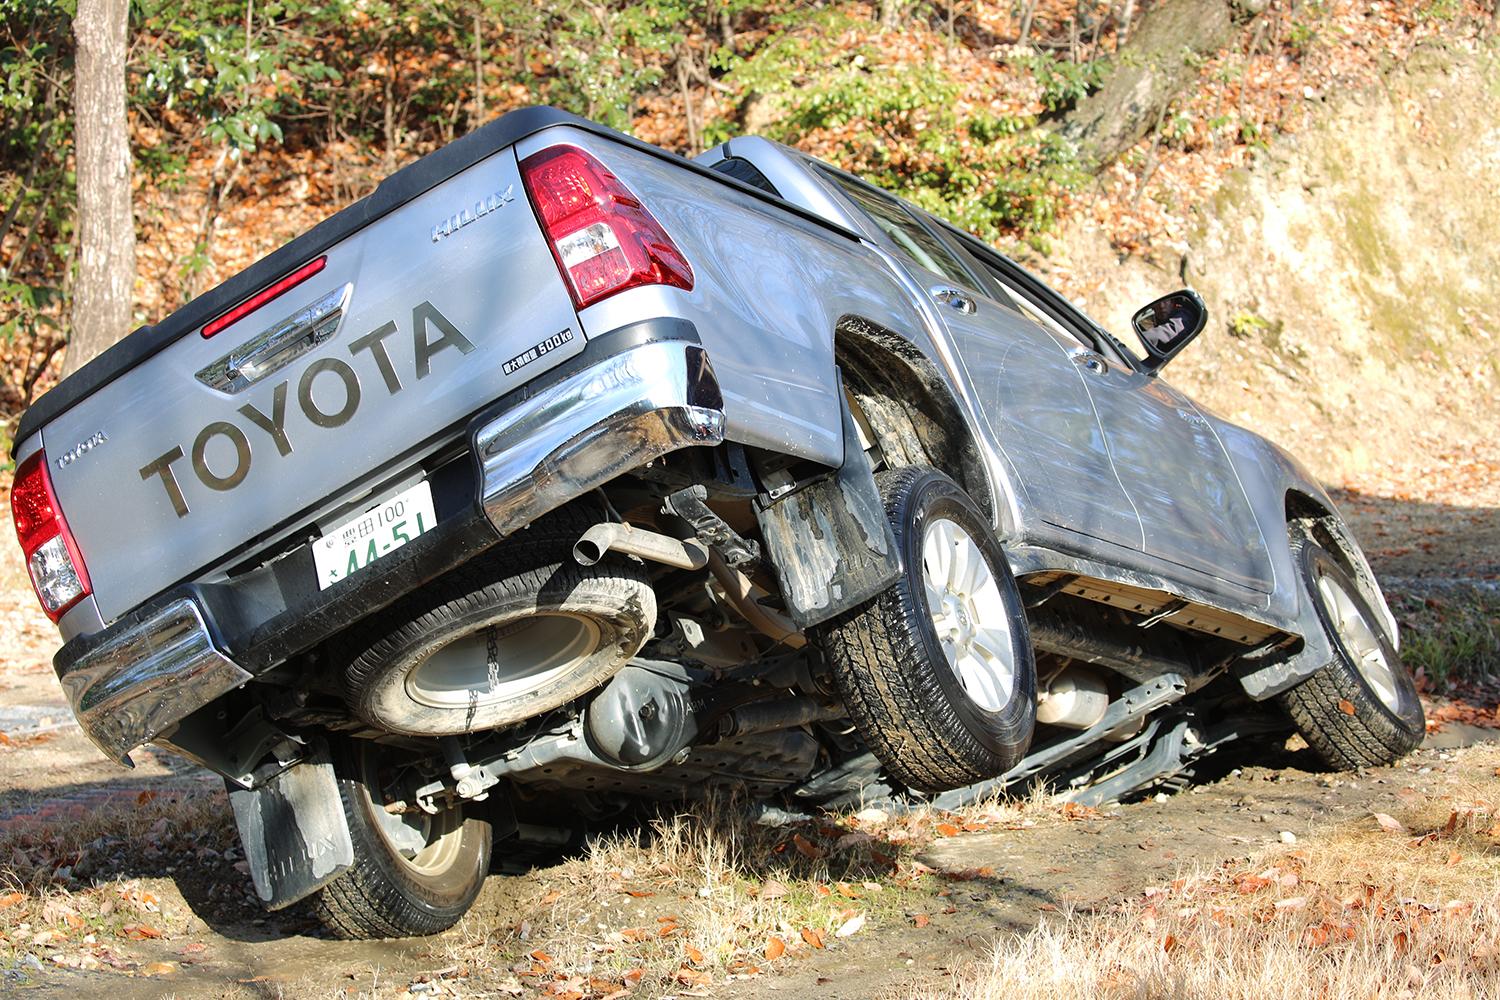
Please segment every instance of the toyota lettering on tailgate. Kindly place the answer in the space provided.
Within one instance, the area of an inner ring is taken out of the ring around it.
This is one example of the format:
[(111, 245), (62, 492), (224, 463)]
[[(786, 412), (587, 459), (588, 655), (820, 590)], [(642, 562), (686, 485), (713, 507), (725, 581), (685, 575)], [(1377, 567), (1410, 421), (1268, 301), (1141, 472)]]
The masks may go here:
[[(202, 428), (192, 442), (190, 463), (195, 477), (206, 487), (219, 493), (233, 490), (246, 480), (253, 462), (252, 437), (263, 433), (281, 458), (292, 454), (293, 443), (288, 424), (289, 397), (292, 393), (291, 380), (284, 380), (272, 386), (268, 408), (249, 402), (237, 408), (249, 429), (232, 420), (214, 420)], [(355, 365), (338, 357), (324, 357), (306, 367), (295, 386), (296, 407), (314, 428), (338, 428), (353, 418), (364, 397)], [(433, 357), (453, 348), (466, 355), (476, 348), (431, 302), (423, 301), (411, 309), (411, 350), (415, 380), (429, 376)], [(358, 364), (366, 354), (392, 397), (404, 388), (387, 342), (400, 333), (393, 320), (348, 343), (349, 353)], [(189, 456), (180, 443), (139, 469), (142, 480), (159, 479), (179, 519), (191, 513), (175, 464)], [(228, 469), (211, 469), (206, 457), (211, 443), (221, 436), (233, 447), (234, 461)], [(326, 382), (340, 382), (343, 392), (341, 404), (330, 409), (314, 400), (313, 390), (320, 377)]]

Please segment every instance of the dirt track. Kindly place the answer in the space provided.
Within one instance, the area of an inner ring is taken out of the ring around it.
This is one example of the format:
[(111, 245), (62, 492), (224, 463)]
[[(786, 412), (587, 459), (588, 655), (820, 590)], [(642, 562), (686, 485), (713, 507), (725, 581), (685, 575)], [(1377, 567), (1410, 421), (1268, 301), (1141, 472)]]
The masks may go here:
[[(1170, 879), (1178, 872), (1239, 859), (1285, 839), (1374, 812), (1398, 812), (1405, 802), (1451, 780), (1451, 754), (1435, 748), (1422, 750), (1397, 766), (1356, 775), (1317, 773), (1304, 753), (1277, 751), (1185, 793), (1078, 817), (1051, 816), (1027, 828), (939, 839), (920, 858), (954, 879), (933, 905), (929, 924), (920, 932), (905, 920), (888, 921), (799, 961), (783, 961), (774, 973), (714, 988), (715, 995), (742, 997), (796, 996), (871, 997), (898, 983), (941, 977), (957, 965), (981, 955), (999, 935), (1030, 927), (1051, 912), (1108, 907), (1112, 901)], [(31, 978), (36, 996), (114, 995), (119, 997), (322, 996), (349, 988), (361, 993), (400, 992), (423, 975), (452, 965), (449, 948), (480, 925), (511, 928), (513, 904), (549, 883), (547, 870), (520, 878), (492, 877), (466, 927), (429, 941), (358, 944), (322, 940), (298, 917), (260, 914), (245, 898), (247, 879), (227, 858), (160, 857), (155, 863), (133, 856), (115, 876), (137, 878), (160, 899), (163, 915), (192, 916), (161, 940), (123, 942), (114, 953), (123, 964), (141, 969), (160, 961), (174, 962), (175, 970), (159, 978), (50, 968)], [(50, 802), (65, 821), (69, 803), (95, 803), (106, 795), (132, 797), (144, 790), (204, 789), (203, 777), (170, 769), (148, 754), (136, 772), (123, 773), (96, 756), (78, 732), (65, 728), (49, 741), (0, 753), (0, 810), (28, 812)], [(1436, 742), (1463, 742), (1452, 731)]]

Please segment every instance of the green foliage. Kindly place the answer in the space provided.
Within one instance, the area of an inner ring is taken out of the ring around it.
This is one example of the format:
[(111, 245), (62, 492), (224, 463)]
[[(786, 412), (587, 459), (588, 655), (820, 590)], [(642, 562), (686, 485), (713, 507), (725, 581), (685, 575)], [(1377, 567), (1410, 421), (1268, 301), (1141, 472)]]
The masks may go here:
[(1101, 85), (1108, 67), (1104, 61), (1099, 60), (1076, 63), (1061, 59), (1051, 54), (1041, 53), (1029, 58), (1027, 62), (1041, 89), (1043, 105), (1051, 112), (1066, 110)]
[(1457, 587), (1426, 596), (1399, 594), (1391, 596), (1392, 607), (1402, 626), (1401, 656), (1406, 666), (1415, 672), (1419, 670), (1440, 690), (1450, 683), (1483, 680), (1500, 676), (1500, 600), (1494, 592), (1475, 587)]
[(735, 87), (770, 97), (784, 112), (766, 131), (769, 137), (795, 145), (816, 137), (820, 147), (831, 142), (837, 151), (833, 159), (844, 167), (992, 242), (1043, 232), (1055, 225), (1062, 198), (1083, 182), (1070, 145), (1025, 118), (959, 111), (960, 83), (936, 65), (904, 68), (883, 64), (878, 54), (868, 48), (838, 49), (832, 41), (848, 23), (843, 14), (825, 10), (814, 31), (783, 34), (738, 63), (725, 80)]

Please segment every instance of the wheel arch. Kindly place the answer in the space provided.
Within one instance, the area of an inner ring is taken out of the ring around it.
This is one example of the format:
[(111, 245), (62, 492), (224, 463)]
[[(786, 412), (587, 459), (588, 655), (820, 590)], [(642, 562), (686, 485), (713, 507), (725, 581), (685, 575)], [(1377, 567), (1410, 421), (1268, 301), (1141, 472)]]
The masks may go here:
[(1399, 630), (1374, 573), (1357, 541), (1339, 513), (1331, 505), (1301, 490), (1289, 488), (1285, 495), (1285, 509), (1288, 534), (1301, 527), (1334, 556), (1353, 577), (1365, 598), (1381, 616), (1389, 639), (1399, 646)]
[(846, 390), (855, 398), (877, 437), (889, 464), (928, 465), (949, 472), (1003, 533), (1012, 531), (1011, 506), (1000, 491), (1003, 487), (987, 467), (981, 447), (967, 415), (940, 368), (917, 346), (895, 331), (858, 315), (846, 315), (837, 322), (834, 339), (835, 361), (843, 373)]

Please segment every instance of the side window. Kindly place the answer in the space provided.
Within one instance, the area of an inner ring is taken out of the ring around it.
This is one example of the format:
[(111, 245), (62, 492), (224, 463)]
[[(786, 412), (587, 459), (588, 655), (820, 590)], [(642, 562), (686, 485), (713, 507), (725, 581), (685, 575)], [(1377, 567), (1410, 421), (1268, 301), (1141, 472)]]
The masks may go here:
[(836, 183), (861, 211), (905, 253), (922, 267), (967, 287), (974, 283), (955, 256), (933, 234), (929, 232), (895, 199), (878, 193), (831, 171), (826, 171), (824, 175)]
[(740, 157), (728, 157), (713, 164), (709, 169), (719, 172), (778, 197), (779, 193), (763, 173), (748, 160)]

